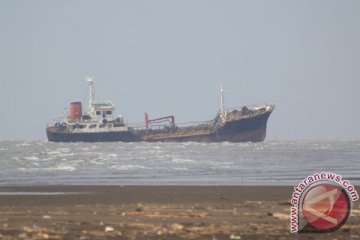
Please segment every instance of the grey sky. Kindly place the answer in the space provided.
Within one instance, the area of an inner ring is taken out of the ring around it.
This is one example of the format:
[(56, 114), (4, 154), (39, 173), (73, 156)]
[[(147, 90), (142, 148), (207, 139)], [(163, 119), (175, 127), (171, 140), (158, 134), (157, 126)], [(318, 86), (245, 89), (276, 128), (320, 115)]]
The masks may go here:
[(92, 74), (95, 78), (96, 100), (113, 100), (119, 113), (124, 114), (129, 122), (142, 122), (145, 110), (153, 117), (174, 114), (178, 122), (208, 120), (214, 117), (219, 108), (219, 90), (221, 81), (226, 91), (225, 100), (228, 107), (271, 102), (276, 103), (276, 109), (268, 121), (268, 139), (296, 139), (351, 140), (360, 139), (360, 93), (360, 1), (267, 1), (167, 1), (91, 1), (36, 1), (0, 0), (0, 139), (45, 139), (45, 129), (46, 123), (61, 115), (64, 108), (72, 101), (80, 100), (87, 103), (87, 84), (84, 77)]

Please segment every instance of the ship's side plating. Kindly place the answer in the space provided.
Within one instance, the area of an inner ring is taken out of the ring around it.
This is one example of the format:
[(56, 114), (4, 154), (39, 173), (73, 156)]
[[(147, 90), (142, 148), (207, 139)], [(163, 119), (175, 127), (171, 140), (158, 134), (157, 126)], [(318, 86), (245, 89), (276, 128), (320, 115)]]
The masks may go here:
[(140, 141), (141, 139), (130, 130), (122, 131), (114, 131), (84, 132), (76, 132), (76, 133), (65, 130), (63, 131), (59, 130), (59, 128), (55, 127), (48, 127), (46, 131), (47, 133), (47, 137), (49, 141), (58, 142), (115, 142), (119, 141), (124, 142), (129, 142)]
[(211, 123), (195, 126), (185, 129), (180, 128), (157, 131), (153, 131), (143, 132), (141, 138), (144, 141), (158, 142), (159, 141), (167, 142), (171, 141), (176, 142), (192, 141), (201, 142), (220, 142), (224, 141), (235, 142), (260, 142), (264, 140), (266, 136), (267, 121), (274, 108), (274, 105), (265, 105), (261, 106), (257, 106), (252, 109), (244, 108), (241, 110), (235, 110), (222, 116), (221, 111), (218, 115)]
[(254, 117), (245, 118), (237, 120), (226, 122), (224, 126), (218, 129), (216, 134), (215, 141), (220, 142), (220, 141), (239, 142), (259, 142), (264, 141), (266, 136), (267, 122), (270, 115), (271, 111), (266, 112), (258, 115)]

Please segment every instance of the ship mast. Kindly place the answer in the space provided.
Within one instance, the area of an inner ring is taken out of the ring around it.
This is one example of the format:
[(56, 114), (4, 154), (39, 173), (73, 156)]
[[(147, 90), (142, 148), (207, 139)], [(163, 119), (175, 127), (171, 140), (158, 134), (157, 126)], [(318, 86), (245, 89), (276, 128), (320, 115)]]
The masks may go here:
[(93, 81), (93, 77), (91, 76), (87, 76), (89, 77), (86, 77), (87, 82), (88, 80), (89, 88), (89, 111), (93, 111), (92, 110), (94, 99), (93, 84), (94, 84)]
[(221, 100), (220, 98), (221, 102), (220, 111), (220, 116), (223, 123), (225, 122), (226, 118), (226, 111), (224, 101), (224, 93), (222, 83), (221, 86), (220, 92), (221, 96)]

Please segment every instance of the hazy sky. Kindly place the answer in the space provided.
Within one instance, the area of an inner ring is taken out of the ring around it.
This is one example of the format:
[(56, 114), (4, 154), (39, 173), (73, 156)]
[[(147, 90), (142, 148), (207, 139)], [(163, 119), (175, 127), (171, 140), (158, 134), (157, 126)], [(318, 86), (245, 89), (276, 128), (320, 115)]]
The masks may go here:
[(124, 114), (129, 122), (143, 122), (145, 111), (149, 112), (150, 118), (174, 114), (178, 122), (209, 120), (214, 117), (220, 106), (219, 88), (222, 82), (226, 91), (225, 100), (228, 107), (274, 102), (276, 107), (268, 122), (268, 140), (287, 139), (356, 140), (360, 138), (360, 1), (333, 1), (329, 0), (293, 1), (286, 0), (280, 1), (212, 1), (208, 0), (102, 1), (87, 0), (55, 1), (0, 0), (0, 139), (46, 139), (45, 130), (46, 123), (61, 115), (71, 101), (83, 101), (87, 106), (87, 74), (95, 77), (96, 100), (110, 100), (116, 105), (118, 114)]

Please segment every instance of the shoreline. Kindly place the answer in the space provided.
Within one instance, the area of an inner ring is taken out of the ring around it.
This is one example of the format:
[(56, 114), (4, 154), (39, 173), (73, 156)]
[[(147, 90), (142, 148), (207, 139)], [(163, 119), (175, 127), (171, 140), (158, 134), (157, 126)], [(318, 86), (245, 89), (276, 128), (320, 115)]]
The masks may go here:
[(276, 239), (354, 239), (360, 236), (360, 206), (358, 202), (353, 203), (353, 214), (345, 225), (336, 232), (323, 234), (290, 234), (289, 223), (290, 200), (294, 187), (282, 186), (136, 186), (63, 185), (43, 185), (41, 186), (0, 186), (0, 238), (9, 240), (18, 239), (144, 239)]
[[(44, 198), (45, 202), (41, 203), (64, 204), (68, 203), (71, 204), (71, 200), (81, 200), (89, 204), (104, 203), (129, 203), (133, 202), (176, 203), (199, 202), (207, 201), (212, 202), (220, 200), (227, 202), (258, 201), (272, 201), (290, 199), (294, 187), (282, 186), (230, 186), (226, 185), (222, 186), (185, 186), (171, 185), (157, 186), (126, 185), (123, 186), (113, 185), (39, 185), (37, 186), (0, 186), (0, 205), (9, 204), (36, 204), (38, 198)], [(17, 192), (23, 192), (24, 198), (18, 198)], [(51, 193), (65, 193), (57, 195)], [(6, 192), (6, 195), (2, 195), (1, 192)], [(50, 193), (43, 195), (38, 193)], [(10, 195), (12, 191), (15, 195)], [(48, 201), (53, 199), (53, 202)], [(65, 202), (60, 200), (66, 200)]]

